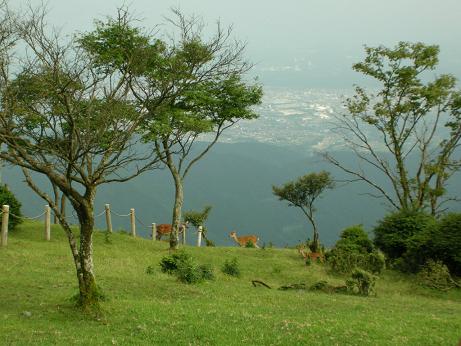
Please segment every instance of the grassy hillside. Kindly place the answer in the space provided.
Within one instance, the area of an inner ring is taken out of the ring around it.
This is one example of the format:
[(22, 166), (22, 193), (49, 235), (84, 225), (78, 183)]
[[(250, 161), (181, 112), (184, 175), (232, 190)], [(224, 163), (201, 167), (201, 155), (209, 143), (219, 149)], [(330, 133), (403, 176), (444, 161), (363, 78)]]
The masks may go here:
[[(77, 291), (75, 275), (69, 249), (62, 233), (57, 226), (53, 229), (52, 242), (42, 241), (42, 224), (26, 223), (10, 234), (8, 249), (0, 249), (0, 345), (54, 344), (129, 345), (151, 344), (160, 345), (429, 345), (455, 345), (461, 336), (461, 291), (439, 293), (416, 286), (411, 279), (388, 271), (377, 284), (378, 297), (367, 298), (354, 296), (296, 291), (283, 291), (251, 286), (251, 279), (259, 279), (275, 287), (285, 284), (304, 282), (310, 284), (322, 279), (341, 284), (344, 278), (329, 276), (321, 265), (305, 266), (294, 250), (286, 249), (186, 248), (201, 263), (212, 263), (218, 276), (215, 281), (192, 285), (178, 283), (174, 277), (161, 273), (158, 264), (161, 257), (168, 254), (167, 243), (132, 238), (123, 234), (113, 234), (111, 244), (106, 244), (103, 233), (96, 233), (94, 247), (96, 276), (108, 299), (103, 304), (104, 316), (98, 320), (86, 318), (74, 309), (69, 299)], [(219, 269), (225, 260), (238, 257), (243, 274), (241, 278), (232, 278), (221, 273)], [(146, 269), (150, 264), (156, 268), (153, 275), (146, 274)]]

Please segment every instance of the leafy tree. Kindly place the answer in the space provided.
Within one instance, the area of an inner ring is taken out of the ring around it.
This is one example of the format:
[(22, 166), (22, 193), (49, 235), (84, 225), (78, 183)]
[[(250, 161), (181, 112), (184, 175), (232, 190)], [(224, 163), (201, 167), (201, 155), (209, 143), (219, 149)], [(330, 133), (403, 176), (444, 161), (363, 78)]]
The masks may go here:
[[(44, 11), (40, 9), (21, 16), (2, 18), (8, 21), (12, 39), (9, 44), (0, 41), (0, 96), (1, 100), (0, 115), (0, 141), (5, 144), (0, 153), (2, 159), (21, 167), (28, 185), (50, 205), (67, 235), (76, 270), (79, 287), (79, 302), (83, 308), (97, 307), (100, 296), (96, 283), (93, 266), (93, 254), (94, 202), (98, 185), (126, 181), (151, 167), (152, 156), (150, 152), (140, 151), (134, 136), (144, 116), (128, 97), (127, 77), (112, 69), (103, 70), (94, 65), (94, 61), (86, 49), (73, 40), (67, 42), (46, 26)], [(75, 235), (54, 199), (34, 182), (30, 170), (47, 177), (51, 185), (57, 187), (71, 204), (78, 218), (80, 232), (79, 237)], [(22, 59), (15, 59), (15, 51), (25, 50)], [(6, 37), (9, 31), (3, 31), (0, 40)]]
[(204, 224), (208, 218), (210, 212), (212, 208), (211, 206), (205, 206), (203, 210), (198, 212), (199, 211), (188, 211), (184, 213), (184, 221), (189, 223), (193, 225), (196, 229), (201, 226), (202, 226), (202, 235), (204, 238), (208, 247), (208, 244), (213, 244), (213, 242), (212, 241), (208, 239), (207, 229)]
[(315, 208), (314, 203), (325, 190), (333, 188), (334, 184), (329, 172), (322, 171), (318, 173), (311, 173), (298, 178), (294, 181), (289, 182), (280, 187), (273, 186), (272, 188), (275, 195), (279, 197), (279, 200), (285, 200), (290, 202), (289, 206), (295, 206), (300, 208), (306, 216), (313, 228), (313, 247), (312, 251), (318, 252), (320, 248), (319, 235), (316, 223), (314, 217)]
[[(170, 172), (175, 185), (175, 195), (172, 219), (173, 230), (170, 240), (170, 248), (176, 248), (178, 244), (178, 229), (181, 217), (184, 194), (184, 182), (193, 165), (205, 156), (218, 140), (224, 131), (233, 126), (241, 119), (252, 119), (258, 117), (251, 107), (259, 103), (262, 95), (261, 86), (248, 84), (242, 78), (251, 66), (243, 60), (243, 44), (231, 40), (231, 30), (223, 30), (219, 24), (213, 37), (205, 40), (201, 23), (197, 18), (187, 18), (178, 11), (173, 10), (176, 19), (170, 20), (179, 31), (179, 39), (168, 43), (155, 38), (132, 26), (126, 13), (117, 19), (98, 24), (97, 30), (84, 38), (85, 45), (92, 51), (96, 60), (106, 69), (117, 68), (121, 74), (128, 73), (130, 80), (130, 89), (139, 106), (146, 115), (146, 121), (140, 133), (144, 141), (152, 144), (157, 155)], [(206, 143), (196, 143), (200, 139), (209, 139)]]
[[(447, 180), (460, 168), (460, 161), (453, 158), (461, 138), (461, 94), (456, 88), (456, 78), (446, 73), (436, 77), (432, 81), (428, 81), (438, 62), (439, 47), (417, 43), (400, 42), (395, 48), (377, 47), (365, 47), (366, 57), (362, 62), (353, 65), (354, 70), (372, 78), (381, 86), (376, 95), (356, 86), (356, 95), (345, 102), (348, 113), (342, 116), (337, 117), (338, 125), (336, 129), (342, 136), (346, 144), (360, 160), (362, 166), (355, 168), (325, 152), (326, 159), (351, 176), (351, 181), (362, 181), (368, 183), (378, 194), (374, 196), (384, 198), (391, 205), (399, 210), (421, 210), (428, 209), (434, 215), (442, 211), (441, 205), (452, 198), (445, 196)], [(392, 191), (373, 177), (372, 171), (377, 172), (388, 181)], [(410, 167), (409, 159), (416, 160), (416, 167)]]

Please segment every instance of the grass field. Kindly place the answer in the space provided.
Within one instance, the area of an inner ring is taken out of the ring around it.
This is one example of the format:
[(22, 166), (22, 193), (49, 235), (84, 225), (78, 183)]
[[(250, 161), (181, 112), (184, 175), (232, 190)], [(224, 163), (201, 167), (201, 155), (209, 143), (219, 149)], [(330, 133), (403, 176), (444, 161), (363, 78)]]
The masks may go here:
[[(94, 257), (96, 278), (108, 299), (102, 304), (103, 316), (97, 319), (87, 317), (74, 308), (70, 299), (77, 291), (74, 267), (63, 232), (57, 227), (53, 228), (51, 242), (43, 241), (42, 224), (26, 223), (10, 234), (8, 247), (0, 250), (0, 345), (9, 345), (261, 345), (456, 345), (461, 336), (461, 291), (437, 292), (419, 287), (412, 278), (388, 271), (377, 282), (377, 296), (368, 298), (348, 295), (301, 291), (283, 291), (251, 286), (251, 280), (259, 279), (274, 287), (290, 283), (314, 283), (320, 280), (326, 280), (334, 284), (343, 284), (344, 278), (331, 276), (322, 265), (306, 266), (293, 249), (202, 248), (186, 247), (199, 263), (211, 263), (215, 269), (217, 280), (193, 285), (178, 283), (174, 277), (161, 273), (158, 264), (161, 257), (168, 254), (168, 243), (133, 238), (124, 234), (114, 234), (109, 245), (101, 231), (94, 236)], [(233, 278), (219, 272), (223, 262), (234, 257), (238, 257), (243, 277)], [(151, 275), (146, 274), (146, 269), (150, 264), (156, 271)]]

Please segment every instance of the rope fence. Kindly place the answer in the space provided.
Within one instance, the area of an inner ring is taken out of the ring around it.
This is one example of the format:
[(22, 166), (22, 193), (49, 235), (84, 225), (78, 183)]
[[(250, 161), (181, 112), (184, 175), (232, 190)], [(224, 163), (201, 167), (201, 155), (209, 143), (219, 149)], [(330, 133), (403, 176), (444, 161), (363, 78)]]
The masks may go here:
[[(160, 240), (162, 235), (171, 233), (172, 229), (172, 225), (161, 225), (162, 229), (158, 231), (156, 222), (148, 225), (135, 215), (135, 209), (131, 208), (129, 214), (123, 214), (112, 211), (109, 204), (105, 204), (104, 210), (94, 216), (95, 219), (105, 215), (106, 229), (108, 233), (113, 233), (111, 215), (123, 218), (124, 217), (130, 217), (130, 232), (131, 236), (136, 237), (136, 223), (137, 223), (146, 229), (150, 229), (151, 233), (150, 236), (152, 240)], [(9, 217), (11, 217), (23, 220), (36, 220), (44, 216), (44, 237), (46, 241), (51, 241), (51, 209), (49, 205), (45, 205), (45, 211), (35, 217), (21, 216), (11, 213), (9, 205), (3, 205), (0, 212), (1, 220), (1, 228), (0, 247), (6, 247), (8, 240), (8, 225)], [(203, 228), (199, 226), (196, 231), (197, 237), (197, 246), (201, 246)], [(186, 245), (186, 231), (187, 227), (184, 227), (182, 233), (182, 243)], [(63, 218), (65, 219), (74, 218), (78, 218), (74, 211), (72, 211), (72, 215)]]

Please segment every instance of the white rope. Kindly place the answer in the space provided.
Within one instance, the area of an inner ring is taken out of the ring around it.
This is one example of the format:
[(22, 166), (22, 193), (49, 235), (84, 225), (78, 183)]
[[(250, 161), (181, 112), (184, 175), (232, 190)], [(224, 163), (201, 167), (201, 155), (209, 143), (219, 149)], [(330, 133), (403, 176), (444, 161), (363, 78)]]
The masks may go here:
[(126, 217), (131, 215), (131, 212), (130, 214), (122, 215), (115, 212), (111, 210), (111, 214), (112, 213), (117, 216), (122, 217)]
[(19, 219), (28, 220), (33, 220), (38, 218), (44, 215), (47, 212), (43, 212), (43, 213), (39, 215), (34, 217), (30, 217), (22, 216), (23, 217), (14, 214), (10, 212), (9, 214), (14, 217)]
[(105, 214), (105, 210), (103, 211), (97, 215), (93, 217), (95, 217), (96, 218), (101, 216)]

